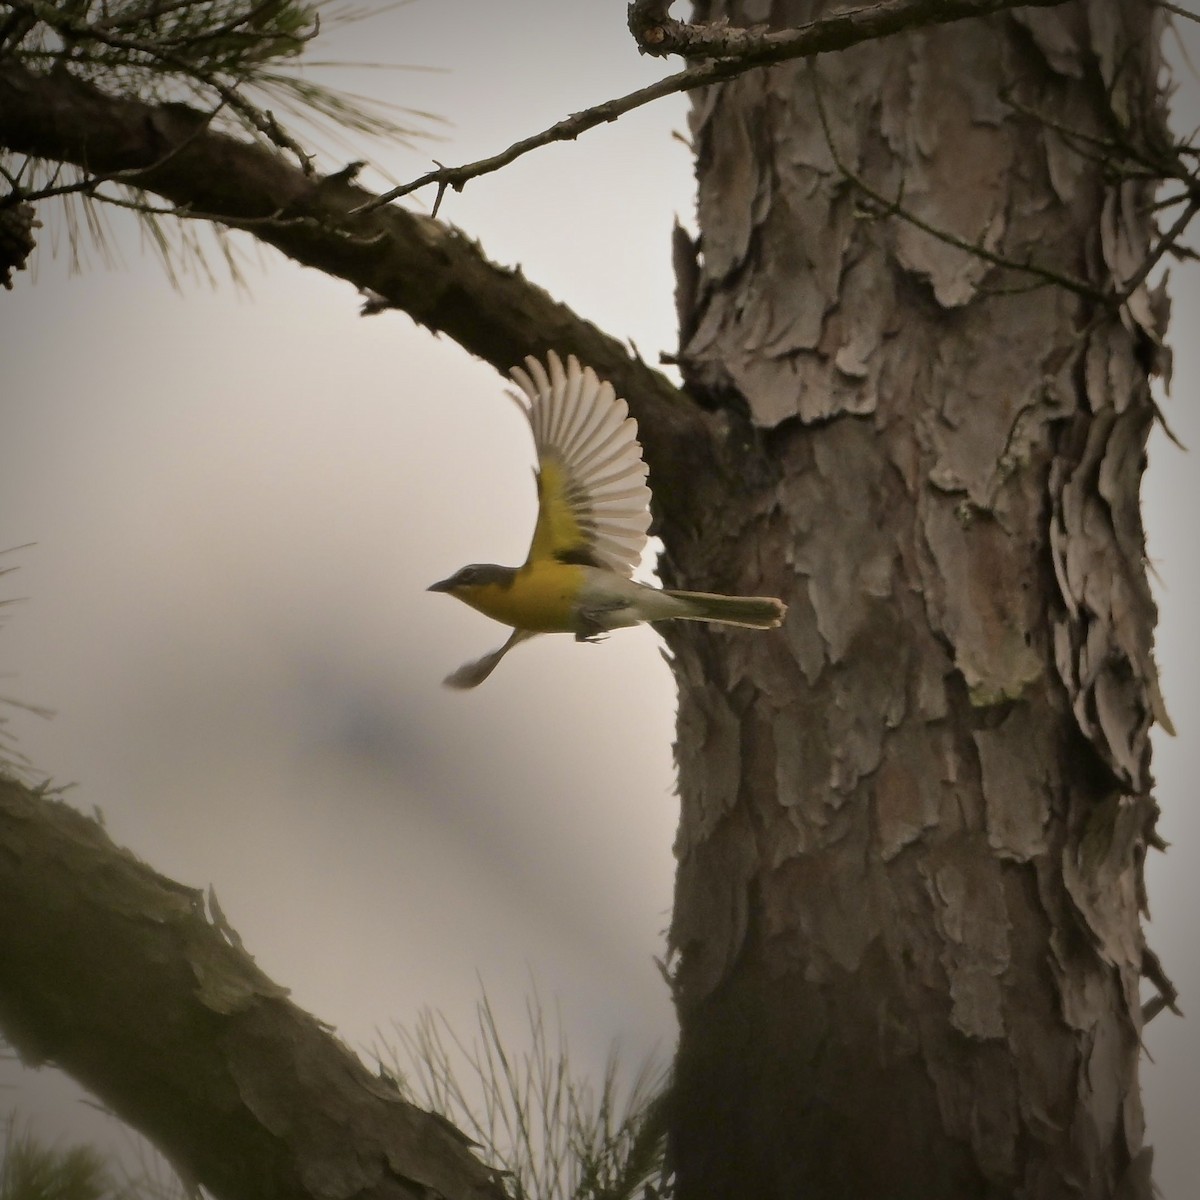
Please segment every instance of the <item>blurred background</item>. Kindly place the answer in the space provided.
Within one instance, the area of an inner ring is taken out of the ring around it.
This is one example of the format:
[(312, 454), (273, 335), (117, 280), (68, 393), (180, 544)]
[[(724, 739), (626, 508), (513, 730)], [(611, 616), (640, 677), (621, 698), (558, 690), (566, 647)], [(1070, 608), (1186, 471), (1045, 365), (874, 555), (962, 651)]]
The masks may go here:
[[(669, 996), (652, 959), (663, 952), (674, 876), (673, 685), (651, 630), (624, 631), (596, 649), (544, 638), (516, 651), (477, 693), (443, 690), (445, 673), (501, 643), (501, 629), (425, 587), (469, 560), (521, 561), (535, 513), (528, 434), (492, 370), (396, 313), (361, 319), (354, 290), (235, 237), (245, 287), (186, 270), (176, 291), (133, 220), (113, 214), (108, 255), (89, 248), (74, 271), (63, 224), (44, 230), (36, 272), (0, 298), (0, 548), (36, 543), (4, 557), (3, 597), (18, 597), (0, 628), (0, 693), (55, 710), (53, 719), (13, 714), (20, 751), (83, 809), (101, 808), (112, 838), (180, 882), (214, 888), (224, 911), (262, 967), (357, 1049), (375, 1046), (429, 1005), (469, 1034), (481, 986), (516, 1045), (527, 1037), (523, 1005), (532, 986), (561, 1016), (577, 1069), (598, 1073), (614, 1039), (631, 1070), (648, 1054), (669, 1060), (674, 1038)], [(415, 2), (322, 33), (314, 59), (411, 64), (412, 70), (324, 68), (320, 79), (434, 115), (410, 145), (326, 147), (325, 167), (368, 156), (397, 181), (490, 154), (572, 112), (661, 78), (671, 68), (638, 56), (624, 26), (624, 0)], [(675, 347), (669, 232), (674, 215), (691, 222), (693, 193), (683, 97), (672, 97), (568, 143), (546, 148), (446, 198), (440, 215), (608, 332), (629, 338), (650, 362)], [(1163, 835), (1174, 848), (1150, 859), (1151, 939), (1191, 1010), (1200, 985), (1194, 914), (1200, 909), (1200, 825), (1193, 791), (1200, 706), (1200, 652), (1194, 628), (1200, 573), (1194, 526), (1200, 495), (1197, 465), (1155, 430), (1144, 498), (1160, 609), (1159, 658), (1178, 738), (1155, 741)], [(1194, 1118), (1200, 1068), (1197, 1026), (1165, 1012), (1147, 1030), (1145, 1094), (1158, 1183), (1169, 1200), (1192, 1196), (1200, 1165)], [(0, 1061), (0, 1116), (15, 1110), (42, 1136), (128, 1146), (126, 1135), (62, 1076)], [(1184, 444), (1199, 443), (1200, 267), (1173, 268), (1175, 385), (1163, 408)], [(1200, 126), (1200, 88), (1182, 45), (1200, 62), (1200, 26), (1184, 21), (1166, 43), (1176, 71), (1175, 130)]]

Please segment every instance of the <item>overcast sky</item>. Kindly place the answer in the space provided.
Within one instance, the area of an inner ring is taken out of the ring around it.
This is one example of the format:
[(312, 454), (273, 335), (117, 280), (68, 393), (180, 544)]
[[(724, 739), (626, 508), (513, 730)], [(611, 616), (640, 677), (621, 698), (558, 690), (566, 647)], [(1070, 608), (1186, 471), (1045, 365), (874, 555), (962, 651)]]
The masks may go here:
[[(24, 597), (0, 630), (0, 691), (57, 710), (53, 720), (14, 719), (23, 752), (85, 808), (102, 808), (110, 835), (171, 877), (215, 888), (225, 912), (265, 970), (358, 1048), (428, 1004), (466, 1028), (482, 979), (515, 1040), (530, 979), (561, 1010), (578, 1062), (597, 1066), (615, 1037), (631, 1061), (672, 1050), (673, 1015), (653, 957), (662, 952), (673, 881), (673, 685), (650, 630), (623, 631), (598, 648), (545, 638), (517, 650), (476, 693), (443, 690), (443, 675), (501, 642), (499, 627), (424, 587), (468, 561), (520, 562), (534, 518), (530, 437), (493, 371), (397, 314), (360, 319), (355, 291), (239, 239), (249, 291), (189, 279), (175, 292), (130, 221), (112, 218), (119, 265), (92, 254), (83, 272), (69, 275), (63, 227), (45, 231), (36, 275), (0, 297), (0, 547), (26, 543), (5, 593)], [(649, 361), (675, 346), (669, 233), (674, 214), (691, 218), (692, 182), (680, 97), (528, 158), (447, 198), (442, 215), (607, 331), (632, 339)], [(659, 78), (667, 68), (637, 56), (624, 26), (625, 0), (508, 4), (425, 0), (326, 36), (320, 57), (412, 63), (440, 70), (339, 75), (351, 88), (444, 117), (424, 127), (441, 140), (369, 151), (397, 179), (492, 153), (566, 114)], [(1151, 859), (1152, 941), (1191, 1009), (1200, 986), (1194, 915), (1200, 910), (1200, 831), (1195, 798), (1200, 661), (1194, 629), (1200, 570), (1194, 530), (1200, 495), (1196, 464), (1154, 433), (1146, 513), (1162, 617), (1158, 646), (1168, 704), (1181, 736), (1155, 741), (1163, 833), (1174, 849)], [(1195, 1118), (1200, 1042), (1195, 1025), (1166, 1014), (1147, 1030), (1146, 1100), (1159, 1182), (1169, 1200), (1185, 1200), (1200, 1174)], [(19, 1108), (44, 1133), (112, 1139), (112, 1126), (51, 1073), (0, 1065), (0, 1112)], [(1174, 274), (1176, 381), (1166, 412), (1185, 444), (1198, 444), (1200, 269)], [(1200, 126), (1196, 81), (1182, 77), (1176, 128)]]

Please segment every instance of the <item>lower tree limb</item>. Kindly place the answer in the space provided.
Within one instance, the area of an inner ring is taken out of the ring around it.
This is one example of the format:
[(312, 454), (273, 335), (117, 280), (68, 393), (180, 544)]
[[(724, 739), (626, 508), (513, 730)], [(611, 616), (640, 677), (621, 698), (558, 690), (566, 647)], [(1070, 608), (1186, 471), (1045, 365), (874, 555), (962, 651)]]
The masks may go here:
[(504, 1194), (455, 1128), (403, 1100), (393, 1083), (371, 1073), (329, 1029), (288, 1000), (286, 990), (265, 977), (220, 920), (208, 919), (202, 894), (164, 878), (110, 841), (97, 822), (10, 779), (0, 778), (0, 1031), (29, 1064), (51, 1063), (65, 1070), (218, 1197), (234, 1200), (271, 1197), (479, 1200)]

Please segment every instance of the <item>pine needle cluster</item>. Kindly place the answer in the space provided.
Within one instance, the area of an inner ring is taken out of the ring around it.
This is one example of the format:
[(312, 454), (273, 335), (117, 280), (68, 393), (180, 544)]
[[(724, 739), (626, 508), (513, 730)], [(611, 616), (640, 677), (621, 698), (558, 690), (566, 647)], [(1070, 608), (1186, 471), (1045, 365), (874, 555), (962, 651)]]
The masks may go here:
[[(313, 173), (316, 155), (325, 150), (337, 159), (355, 139), (384, 139), (408, 145), (429, 134), (435, 118), (408, 108), (344, 92), (313, 77), (320, 69), (352, 64), (314, 60), (309, 50), (322, 30), (378, 16), (390, 7), (384, 3), (363, 7), (345, 0), (0, 0), (0, 69), (9, 61), (38, 74), (72, 77), (109, 94), (175, 109), (199, 130), (211, 129), (258, 141), (291, 158), (305, 172)], [(139, 213), (145, 234), (176, 282), (178, 265), (201, 269), (213, 281), (206, 245), (189, 226), (187, 209), (165, 208), (119, 175), (98, 176), (75, 166), (26, 156), (0, 146), (0, 212), (40, 201), (55, 200), (65, 218), (73, 265), (79, 265), (82, 247), (93, 246), (107, 263), (116, 258), (104, 210), (121, 207)], [(218, 230), (218, 244), (235, 279), (241, 275), (227, 239)]]
[(668, 1071), (649, 1060), (626, 1086), (616, 1051), (610, 1052), (599, 1086), (575, 1074), (560, 1017), (551, 1028), (536, 993), (526, 1003), (529, 1037), (527, 1048), (518, 1051), (501, 1031), (487, 994), (476, 1005), (477, 1028), (470, 1040), (458, 1035), (443, 1016), (425, 1009), (412, 1029), (395, 1026), (398, 1046), (383, 1055), (387, 1071), (410, 1100), (446, 1118), (478, 1144), (481, 1156), (497, 1168), (513, 1200), (666, 1200), (672, 1193), (671, 1175), (666, 1160), (666, 1110), (670, 1097)]
[(51, 1144), (38, 1137), (11, 1114), (0, 1125), (0, 1200), (186, 1200), (186, 1192), (180, 1181), (145, 1144), (137, 1149), (143, 1170), (133, 1175), (125, 1166), (88, 1144)]

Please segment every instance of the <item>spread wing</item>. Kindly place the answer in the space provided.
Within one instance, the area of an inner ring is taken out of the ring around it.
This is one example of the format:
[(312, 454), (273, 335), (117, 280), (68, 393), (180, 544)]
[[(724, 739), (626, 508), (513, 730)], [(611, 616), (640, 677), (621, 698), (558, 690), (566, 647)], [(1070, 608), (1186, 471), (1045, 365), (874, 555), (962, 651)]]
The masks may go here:
[(584, 368), (570, 355), (565, 368), (553, 350), (547, 357), (547, 369), (532, 356), (510, 372), (524, 397), (514, 397), (530, 421), (537, 453), (538, 516), (528, 561), (551, 559), (606, 567), (629, 577), (640, 558), (650, 524), (648, 474), (636, 436), (637, 426), (624, 400), (617, 398), (611, 384), (599, 380), (591, 368)]

